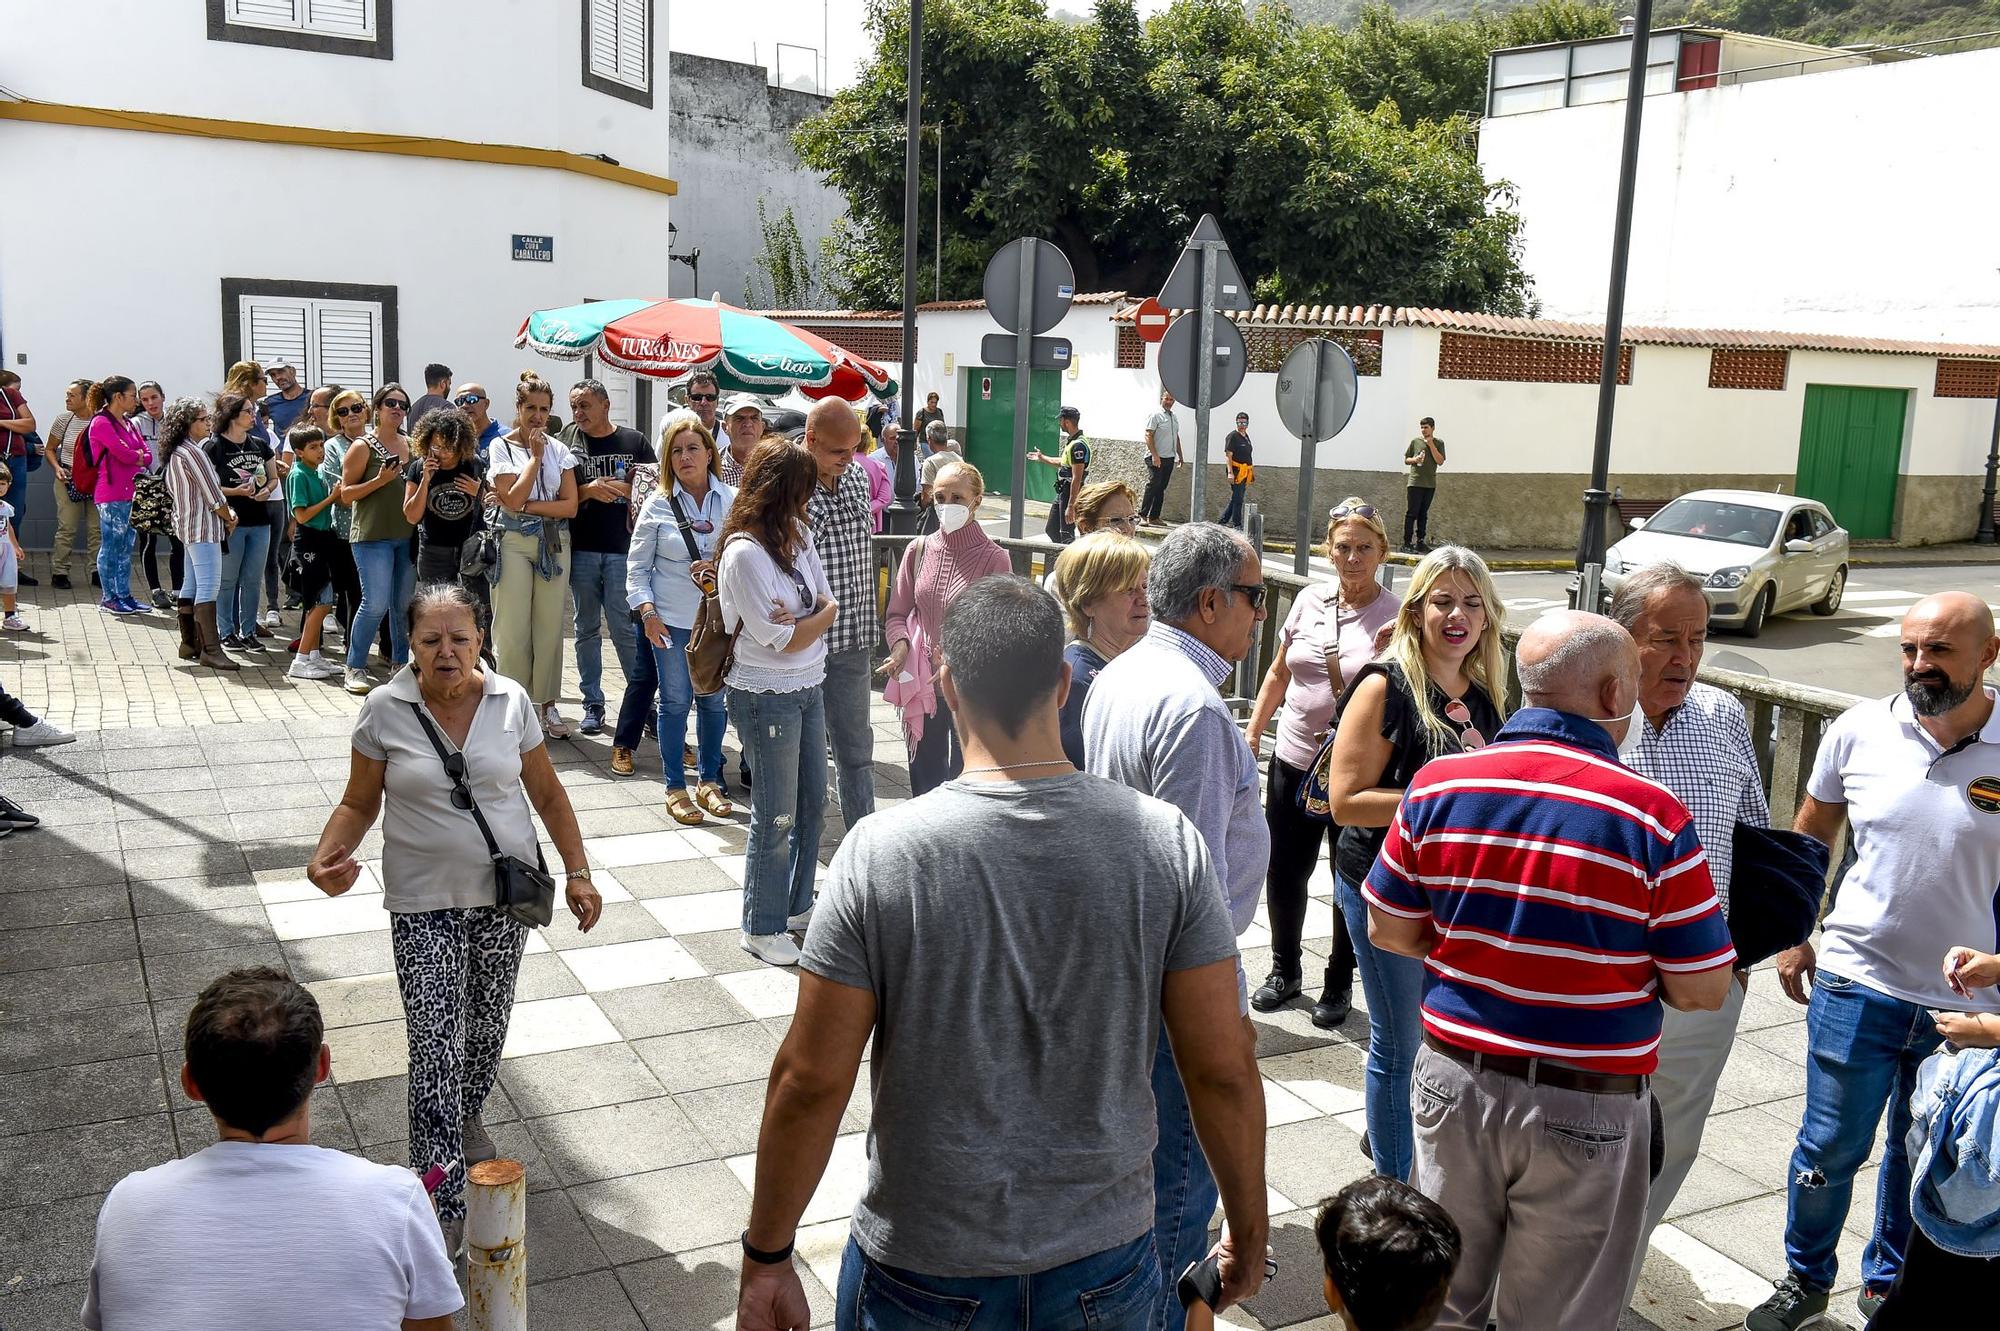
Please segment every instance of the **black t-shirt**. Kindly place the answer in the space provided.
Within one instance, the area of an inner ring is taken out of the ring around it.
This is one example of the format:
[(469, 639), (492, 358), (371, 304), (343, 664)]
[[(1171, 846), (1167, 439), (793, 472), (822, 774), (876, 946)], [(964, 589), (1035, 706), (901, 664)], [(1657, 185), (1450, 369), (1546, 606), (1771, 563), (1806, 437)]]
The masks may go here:
[[(273, 451), (260, 431), (253, 431), (240, 443), (232, 444), (219, 435), (212, 436), (204, 448), (224, 488), (254, 486), (261, 491), (270, 481), (274, 473)], [(231, 495), (228, 500), (237, 517), (239, 526), (270, 526), (271, 520), (266, 501), (244, 496)], [(257, 478), (261, 469), (262, 481)]]
[[(573, 424), (562, 431), (560, 437), (577, 458), (576, 481), (579, 490), (592, 479), (629, 480), (629, 469), (633, 463), (658, 463), (655, 451), (642, 433), (628, 427), (615, 427), (610, 434), (592, 438)], [(583, 498), (569, 526), (575, 551), (624, 554), (631, 548), (626, 505)]]
[[(1380, 734), (1392, 744), (1387, 766), (1372, 786), (1405, 789), (1419, 769), (1436, 756), (1459, 751), (1461, 746), (1447, 742), (1440, 748), (1417, 714), (1411, 689), (1400, 667), (1391, 662), (1375, 662), (1366, 666), (1348, 683), (1335, 714), (1335, 726), (1360, 683), (1374, 673), (1382, 675), (1388, 685)], [(1386, 837), (1386, 827), (1341, 827), (1333, 861), (1338, 875), (1358, 887), (1365, 881)], [(1503, 722), (1484, 690), (1474, 683), (1462, 697), (1471, 716), (1471, 726), (1490, 744)], [(1435, 711), (1442, 715), (1449, 698), (1433, 685), (1430, 700)], [(1457, 734), (1461, 727), (1447, 721), (1447, 728)]]
[[(482, 523), (479, 497), (461, 492), (453, 483), (460, 475), (483, 481), (485, 473), (484, 462), (476, 458), (470, 462), (439, 470), (432, 478), (426, 505), (419, 522), (423, 540), (427, 545), (456, 546), (462, 544)], [(422, 480), (423, 459), (413, 460), (405, 470), (404, 479), (413, 486)]]
[(1232, 431), (1226, 437), (1224, 447), (1226, 456), (1239, 464), (1248, 465), (1252, 463), (1252, 445), (1250, 440), (1240, 432)]

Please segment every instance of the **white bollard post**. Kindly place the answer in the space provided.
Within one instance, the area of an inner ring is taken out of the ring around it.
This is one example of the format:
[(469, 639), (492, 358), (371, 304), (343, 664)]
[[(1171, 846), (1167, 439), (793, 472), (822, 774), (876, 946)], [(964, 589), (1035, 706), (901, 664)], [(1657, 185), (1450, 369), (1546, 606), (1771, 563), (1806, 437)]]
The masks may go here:
[(469, 1324), (474, 1331), (527, 1331), (526, 1187), (524, 1166), (515, 1160), (497, 1159), (473, 1164), (467, 1172), (466, 1271)]

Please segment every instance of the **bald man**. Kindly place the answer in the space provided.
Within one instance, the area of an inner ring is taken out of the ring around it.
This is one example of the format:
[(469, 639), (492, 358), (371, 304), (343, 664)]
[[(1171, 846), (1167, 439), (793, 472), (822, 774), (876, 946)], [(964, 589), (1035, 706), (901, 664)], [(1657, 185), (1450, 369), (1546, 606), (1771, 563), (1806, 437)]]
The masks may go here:
[(1639, 716), (1641, 664), (1632, 637), (1613, 620), (1581, 611), (1548, 615), (1525, 630), (1517, 653), (1526, 703), (1486, 746), (1431, 761), (1412, 780), (1363, 889), (1374, 946), (1427, 960), (1423, 1042), (1411, 1080), (1416, 1137), (1412, 1182), (1453, 1214), (1464, 1245), (1437, 1327), (1444, 1331), (1483, 1331), (1491, 1319), (1510, 1331), (1614, 1331), (1648, 1203), (1651, 1135), (1647, 1081), (1656, 1066), (1664, 1005), (1710, 1012), (1723, 1006), (1736, 960), (1693, 819), (1669, 791), (1618, 763), (1618, 744)]
[(1785, 1245), (1788, 1273), (1770, 1300), (1748, 1316), (1749, 1331), (1795, 1331), (1823, 1314), (1837, 1277), (1836, 1252), (1857, 1172), (1867, 1162), (1885, 1105), (1890, 1119), (1878, 1176), (1874, 1230), (1862, 1257), (1859, 1308), (1869, 1317), (1901, 1269), (1911, 1230), (1911, 1168), (1905, 1145), (1917, 1068), (1941, 1041), (1934, 1012), (2000, 1012), (1995, 989), (1954, 992), (1940, 966), (1949, 947), (1964, 945), (1989, 953), (2000, 947), (2000, 718), (1984, 675), (2000, 653), (1992, 610), (1978, 597), (1956, 591), (1926, 598), (1905, 614), (1900, 638), (1905, 684), (1901, 693), (1853, 707), (1827, 729), (1794, 827), (1832, 844), (1846, 822), (1858, 853), (1824, 922), (1818, 950), (1810, 943), (1779, 956), (1777, 969), (1786, 994), (1807, 1007), (1808, 1061), (1806, 1102), (1790, 1173)]
[(863, 428), (851, 405), (831, 397), (816, 404), (807, 416), (804, 446), (815, 461), (819, 480), (807, 507), (814, 543), (842, 612), (827, 635), (826, 677), (822, 687), (828, 745), (836, 765), (836, 785), (844, 824), (849, 828), (875, 810), (872, 771), (874, 738), (869, 719), (874, 649), (880, 639), (872, 542), (874, 515), (868, 471), (855, 459)]
[(502, 426), (492, 417), (490, 395), (483, 385), (476, 382), (468, 382), (458, 386), (451, 402), (465, 413), (473, 426), (477, 447), (481, 457), (485, 457), (492, 441), (504, 433)]

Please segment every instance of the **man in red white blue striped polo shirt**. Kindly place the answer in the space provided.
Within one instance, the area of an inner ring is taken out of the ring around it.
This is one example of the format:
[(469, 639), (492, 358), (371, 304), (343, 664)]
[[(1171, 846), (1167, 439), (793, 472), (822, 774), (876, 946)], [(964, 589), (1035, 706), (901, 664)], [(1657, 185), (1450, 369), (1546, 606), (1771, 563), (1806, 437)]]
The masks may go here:
[(1438, 1327), (1478, 1331), (1495, 1319), (1502, 1331), (1615, 1329), (1647, 1199), (1651, 1135), (1646, 1079), (1656, 1066), (1663, 1002), (1682, 1010), (1716, 1010), (1725, 998), (1736, 958), (1690, 815), (1667, 789), (1619, 765), (1616, 746), (1633, 719), (1640, 675), (1636, 647), (1624, 629), (1603, 616), (1566, 611), (1545, 617), (1524, 632), (1517, 655), (1526, 703), (1489, 746), (1432, 761), (1412, 781), (1364, 889), (1374, 945), (1425, 959), (1424, 1040), (1412, 1078), (1416, 1144), (1413, 1183), (1448, 1209), (1460, 1227), (1465, 1249)]

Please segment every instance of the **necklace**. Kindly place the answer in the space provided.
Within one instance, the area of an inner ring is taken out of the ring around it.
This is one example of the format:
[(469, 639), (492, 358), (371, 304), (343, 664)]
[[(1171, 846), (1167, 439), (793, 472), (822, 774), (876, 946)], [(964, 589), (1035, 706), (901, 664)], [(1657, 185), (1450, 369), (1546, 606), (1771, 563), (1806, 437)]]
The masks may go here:
[(1031, 768), (1060, 765), (1070, 765), (1068, 758), (1060, 759), (1032, 761), (962, 769), (961, 775), (995, 772), (1019, 768)]

